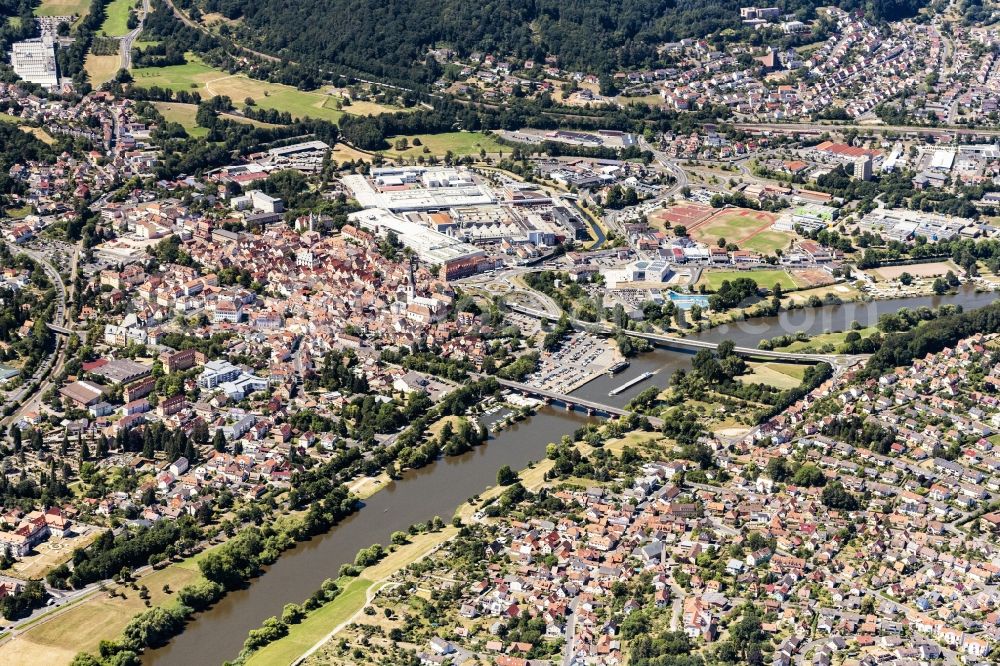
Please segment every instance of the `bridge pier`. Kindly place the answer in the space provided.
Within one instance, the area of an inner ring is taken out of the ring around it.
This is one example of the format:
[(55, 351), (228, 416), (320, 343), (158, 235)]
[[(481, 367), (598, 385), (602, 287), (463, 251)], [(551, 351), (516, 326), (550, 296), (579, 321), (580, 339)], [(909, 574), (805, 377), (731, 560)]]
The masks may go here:
[(573, 411), (574, 407), (574, 406), (571, 402), (566, 402), (565, 405), (565, 410), (569, 412)]

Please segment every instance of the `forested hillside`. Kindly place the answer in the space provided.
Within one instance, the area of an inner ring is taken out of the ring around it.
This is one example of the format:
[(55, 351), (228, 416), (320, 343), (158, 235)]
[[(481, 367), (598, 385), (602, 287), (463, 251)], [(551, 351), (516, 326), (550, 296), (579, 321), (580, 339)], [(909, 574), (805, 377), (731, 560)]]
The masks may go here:
[[(750, 4), (741, 0), (485, 0), (478, 2), (452, 0), (177, 0), (177, 4), (197, 17), (204, 13), (219, 13), (238, 22), (225, 26), (240, 42), (307, 64), (344, 66), (385, 78), (429, 82), (440, 74), (435, 63), (422, 63), (429, 46), (449, 46), (464, 55), (474, 51), (539, 59), (550, 53), (559, 56), (561, 67), (596, 72), (655, 66), (658, 44), (686, 37), (703, 37), (719, 29), (740, 27), (739, 6)], [(923, 0), (847, 0), (835, 4), (845, 9), (864, 9), (877, 20), (897, 18), (915, 12)], [(804, 18), (826, 2), (819, 0), (784, 0), (781, 8)]]

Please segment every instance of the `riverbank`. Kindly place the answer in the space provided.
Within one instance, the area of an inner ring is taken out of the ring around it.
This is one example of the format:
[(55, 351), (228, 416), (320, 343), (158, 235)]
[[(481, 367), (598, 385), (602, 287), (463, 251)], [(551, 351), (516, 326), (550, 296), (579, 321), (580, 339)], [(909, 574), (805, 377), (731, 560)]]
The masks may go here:
[[(338, 597), (297, 625), (290, 627), (288, 635), (270, 644), (252, 655), (246, 662), (246, 666), (284, 666), (295, 663), (301, 663), (333, 640), (362, 613), (364, 608), (384, 586), (390, 583), (393, 576), (410, 564), (430, 555), (459, 533), (457, 528), (450, 526), (440, 531), (411, 537), (411, 543), (400, 547), (377, 564), (363, 570), (357, 579), (337, 580), (343, 591)], [(526, 489), (534, 492), (547, 485), (546, 476), (555, 463), (551, 460), (543, 459), (519, 471), (519, 480)], [(473, 521), (478, 507), (500, 496), (507, 487), (491, 485), (478, 495), (478, 501), (465, 501), (453, 512), (464, 524)], [(626, 446), (635, 446), (664, 438), (657, 433), (632, 433), (628, 436), (608, 441), (603, 448), (617, 454)], [(594, 449), (583, 442), (575, 442), (583, 455), (591, 454)]]
[(427, 556), (458, 533), (458, 529), (450, 525), (439, 531), (425, 533), (410, 537), (410, 543), (398, 547), (379, 562), (363, 570), (357, 578), (337, 578), (337, 585), (342, 590), (336, 598), (308, 615), (302, 622), (290, 626), (286, 636), (267, 645), (251, 655), (245, 662), (247, 666), (285, 666), (295, 662), (330, 639), (356, 615), (361, 611), (375, 593), (396, 573), (410, 564)]
[(449, 516), (458, 505), (495, 481), (497, 470), (504, 465), (517, 469), (544, 457), (546, 444), (574, 431), (588, 420), (585, 416), (543, 407), (531, 418), (494, 434), (489, 441), (464, 454), (439, 460), (424, 468), (406, 471), (398, 478), (379, 484), (360, 510), (343, 520), (331, 530), (308, 541), (298, 543), (283, 554), (246, 588), (233, 591), (211, 608), (192, 617), (184, 631), (165, 646), (142, 655), (144, 664), (187, 666), (192, 663), (221, 663), (238, 655), (250, 630), (258, 628), (269, 616), (281, 616), (285, 603), (300, 603), (314, 593), (327, 578), (337, 579), (341, 565), (353, 561), (358, 551), (375, 543), (389, 544), (391, 532), (408, 529), (411, 524), (429, 521), (434, 515)]

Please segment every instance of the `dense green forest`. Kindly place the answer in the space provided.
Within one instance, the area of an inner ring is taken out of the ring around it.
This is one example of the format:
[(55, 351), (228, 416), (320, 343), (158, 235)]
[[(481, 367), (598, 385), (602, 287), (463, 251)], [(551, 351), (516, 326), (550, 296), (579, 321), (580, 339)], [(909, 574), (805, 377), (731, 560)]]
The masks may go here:
[[(224, 29), (240, 43), (317, 67), (346, 67), (386, 79), (431, 83), (441, 72), (437, 63), (424, 60), (428, 47), (447, 46), (466, 56), (474, 51), (539, 60), (550, 54), (559, 56), (561, 67), (600, 72), (656, 66), (658, 44), (688, 37), (700, 38), (722, 29), (740, 29), (740, 1), (672, 0), (488, 0), (484, 2), (407, 0), (181, 0), (176, 3), (196, 17), (213, 11), (240, 22)], [(922, 0), (847, 0), (837, 5), (846, 10), (863, 9), (876, 19), (893, 19), (913, 13), (923, 4)], [(822, 3), (815, 0), (785, 0), (778, 5), (801, 18), (809, 18)]]

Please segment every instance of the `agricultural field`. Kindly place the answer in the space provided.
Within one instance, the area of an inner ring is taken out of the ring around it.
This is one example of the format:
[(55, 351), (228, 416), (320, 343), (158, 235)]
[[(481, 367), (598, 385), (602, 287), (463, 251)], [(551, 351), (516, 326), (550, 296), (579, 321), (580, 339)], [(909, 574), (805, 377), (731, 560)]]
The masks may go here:
[(959, 274), (963, 271), (950, 261), (943, 262), (937, 262), (892, 266), (885, 266), (865, 271), (878, 280), (896, 280), (904, 273), (908, 273), (915, 278), (922, 278), (944, 276), (949, 270)]
[(736, 378), (740, 381), (746, 383), (761, 383), (782, 390), (796, 387), (801, 383), (806, 369), (809, 365), (801, 364), (793, 364), (776, 362), (758, 363), (752, 362), (748, 364), (752, 371)]
[(131, 71), (137, 87), (161, 87), (176, 91), (198, 92), (204, 99), (220, 95), (229, 96), (237, 107), (242, 107), (247, 98), (252, 98), (258, 107), (286, 112), (297, 118), (309, 117), (335, 122), (346, 113), (360, 113), (363, 108), (366, 113), (385, 112), (393, 109), (369, 103), (364, 106), (349, 105), (342, 111), (336, 108), (339, 98), (319, 92), (302, 91), (290, 86), (252, 79), (244, 74), (233, 75), (208, 65), (192, 54), (188, 54), (187, 64), (156, 68), (136, 68)]
[(127, 24), (130, 9), (135, 6), (135, 0), (112, 0), (106, 7), (106, 18), (101, 27), (101, 31), (108, 36), (124, 36), (130, 31)]
[(779, 249), (787, 248), (793, 237), (793, 234), (771, 230), (771, 226), (777, 218), (775, 214), (747, 209), (724, 209), (690, 227), (688, 231), (694, 239), (710, 245), (716, 244), (722, 238), (728, 243), (734, 243), (742, 249), (751, 249), (764, 254), (770, 254)]
[(803, 285), (795, 280), (786, 270), (779, 269), (771, 270), (723, 270), (719, 271), (707, 270), (703, 272), (698, 282), (698, 286), (704, 285), (707, 291), (713, 292), (718, 290), (721, 286), (723, 281), (732, 281), (739, 278), (752, 278), (759, 286), (770, 289), (774, 284), (780, 284), (783, 290), (793, 290), (801, 288)]
[[(461, 131), (431, 135), (419, 135), (400, 137), (392, 137), (387, 140), (391, 147), (381, 153), (387, 157), (416, 158), (422, 155), (444, 156), (448, 151), (457, 156), (478, 156), (481, 150), (495, 154), (506, 149), (491, 136), (481, 132), (469, 132)], [(396, 141), (403, 138), (407, 140), (408, 147), (401, 151), (395, 149), (394, 145)], [(414, 139), (418, 139), (422, 145), (418, 146), (412, 146)]]
[(91, 4), (90, 0), (41, 0), (40, 4), (34, 9), (35, 16), (64, 16), (75, 15), (82, 16), (88, 13)]
[(92, 53), (88, 53), (85, 60), (84, 66), (92, 86), (95, 88), (112, 79), (117, 73), (121, 64), (121, 56), (117, 55), (95, 55)]

